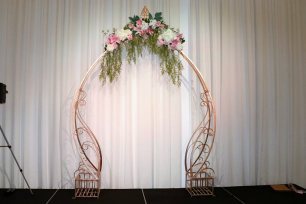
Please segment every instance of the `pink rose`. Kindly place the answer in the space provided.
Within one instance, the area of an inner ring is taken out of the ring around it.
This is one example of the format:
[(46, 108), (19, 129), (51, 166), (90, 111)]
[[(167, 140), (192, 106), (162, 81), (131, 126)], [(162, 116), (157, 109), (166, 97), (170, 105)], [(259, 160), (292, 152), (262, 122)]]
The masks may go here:
[(157, 43), (158, 46), (161, 46), (165, 44), (164, 40), (162, 38), (158, 38)]
[(175, 40), (172, 40), (170, 44), (169, 44), (171, 49), (176, 49), (178, 44), (181, 42), (177, 39), (173, 39)]
[(155, 25), (156, 27), (160, 27), (161, 26), (161, 22), (159, 21), (157, 21)]
[(132, 29), (137, 32), (140, 32), (141, 30), (141, 28), (135, 27)]
[(165, 25), (164, 24), (160, 24), (159, 28), (160, 27), (162, 29), (166, 28), (165, 27)]
[(118, 43), (120, 42), (120, 38), (114, 34), (112, 34), (108, 37), (107, 42), (107, 44), (111, 44)]
[(138, 27), (142, 27), (142, 20), (140, 19), (136, 21), (136, 26)]
[(179, 34), (179, 36), (178, 34), (176, 38), (180, 40), (181, 39), (183, 39), (183, 35), (181, 34)]
[(140, 30), (139, 33), (142, 37), (143, 36), (146, 34), (146, 30)]
[(154, 32), (154, 30), (150, 28), (146, 30), (146, 33), (150, 35), (152, 35)]

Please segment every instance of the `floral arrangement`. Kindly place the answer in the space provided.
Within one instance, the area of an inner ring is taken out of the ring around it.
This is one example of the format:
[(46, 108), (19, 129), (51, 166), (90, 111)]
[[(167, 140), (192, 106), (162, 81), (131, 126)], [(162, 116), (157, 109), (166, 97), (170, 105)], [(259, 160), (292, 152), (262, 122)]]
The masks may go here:
[(102, 61), (101, 66), (100, 79), (104, 84), (108, 78), (110, 82), (113, 82), (120, 74), (122, 62), (122, 51), (124, 47), (126, 49), (127, 59), (128, 63), (136, 62), (137, 57), (141, 56), (144, 49), (146, 49), (152, 54), (159, 56), (160, 60), (161, 74), (167, 73), (174, 85), (180, 85), (181, 80), (180, 77), (183, 67), (180, 60), (177, 51), (182, 51), (182, 45), (185, 41), (182, 35), (164, 23), (161, 12), (155, 13), (154, 17), (151, 13), (147, 12), (146, 15), (130, 17), (130, 21), (123, 29), (117, 30), (109, 34), (108, 34), (104, 49), (105, 49), (105, 55)]

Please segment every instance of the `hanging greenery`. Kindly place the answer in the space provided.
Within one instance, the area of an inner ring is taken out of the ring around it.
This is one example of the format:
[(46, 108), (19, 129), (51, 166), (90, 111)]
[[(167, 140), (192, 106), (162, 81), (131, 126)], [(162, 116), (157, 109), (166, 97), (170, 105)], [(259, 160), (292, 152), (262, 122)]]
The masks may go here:
[(128, 63), (136, 63), (137, 60), (142, 54), (145, 48), (152, 54), (157, 55), (160, 59), (161, 74), (168, 74), (173, 84), (180, 85), (181, 81), (181, 74), (183, 67), (177, 51), (182, 50), (182, 45), (185, 41), (182, 34), (165, 24), (162, 17), (162, 12), (157, 12), (154, 16), (150, 13), (144, 16), (134, 16), (129, 18), (130, 21), (123, 29), (117, 30), (107, 36), (107, 39), (105, 45), (105, 52), (106, 52), (101, 64), (100, 79), (104, 85), (108, 78), (111, 83), (120, 76), (122, 61), (122, 50), (125, 49), (128, 56), (126, 56)]

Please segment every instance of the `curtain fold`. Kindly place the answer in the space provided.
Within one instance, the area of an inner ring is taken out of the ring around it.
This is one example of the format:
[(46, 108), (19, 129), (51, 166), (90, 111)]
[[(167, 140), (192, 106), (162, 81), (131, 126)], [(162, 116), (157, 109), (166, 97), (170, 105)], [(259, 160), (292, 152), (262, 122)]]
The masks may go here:
[(191, 34), (189, 47), (191, 47), (190, 57), (199, 65), (211, 89), (217, 108), (217, 135), (213, 158), (217, 176), (217, 183), (221, 185), (248, 185), (295, 182), (305, 187), (305, 180), (302, 175), (306, 168), (306, 163), (300, 159), (306, 155), (305, 149), (305, 108), (302, 104), (305, 100), (305, 80), (301, 79), (305, 76), (305, 61), (306, 41), (302, 37), (306, 30), (305, 23), (301, 23), (305, 17), (305, 1), (268, 1), (254, 0), (241, 1), (237, 0), (225, 1), (211, 1), (191, 1), (191, 13), (190, 30)]
[[(145, 4), (152, 13), (162, 11), (166, 23), (181, 30), (187, 36), (184, 51), (200, 69), (212, 93), (217, 110), (217, 132), (211, 160), (216, 173), (216, 186), (251, 185), (293, 182), (305, 187), (306, 157), (306, 112), (305, 108), (306, 68), (306, 2), (302, 0), (199, 0), (151, 1), (69, 0), (59, 1), (37, 0), (20, 1), (16, 0), (0, 0), (0, 82), (7, 84), (7, 104), (0, 104), (0, 122), (32, 188), (73, 188), (73, 174), (77, 167), (79, 160), (71, 135), (70, 114), (73, 95), (89, 66), (102, 53), (104, 37), (101, 30), (120, 28), (126, 24), (129, 16), (140, 13)], [(160, 76), (158, 61), (154, 56), (144, 55), (135, 66), (124, 63), (120, 77), (116, 84), (101, 86), (95, 72), (88, 87), (88, 98), (85, 117), (96, 132), (103, 151), (102, 188), (129, 188), (184, 187), (183, 157), (185, 144), (200, 117), (199, 100), (200, 86), (192, 72), (185, 67), (182, 87), (178, 88), (171, 85), (166, 76)], [(27, 188), (8, 150), (0, 148), (0, 186), (4, 188), (13, 185), (17, 188)], [(0, 145), (5, 142), (0, 135)]]

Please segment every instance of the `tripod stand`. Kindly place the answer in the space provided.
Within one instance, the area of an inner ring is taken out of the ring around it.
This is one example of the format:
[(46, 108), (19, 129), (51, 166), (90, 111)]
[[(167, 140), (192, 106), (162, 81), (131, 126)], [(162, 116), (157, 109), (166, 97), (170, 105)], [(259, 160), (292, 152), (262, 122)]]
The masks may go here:
[(8, 147), (18, 167), (20, 172), (21, 172), (22, 175), (24, 180), (26, 183), (31, 194), (34, 195), (34, 194), (31, 189), (23, 173), (23, 171), (18, 162), (16, 157), (15, 157), (14, 153), (11, 148), (11, 146), (5, 135), (5, 134), (0, 124), (0, 129), (5, 141), (7, 145), (1, 146), (0, 147)]

